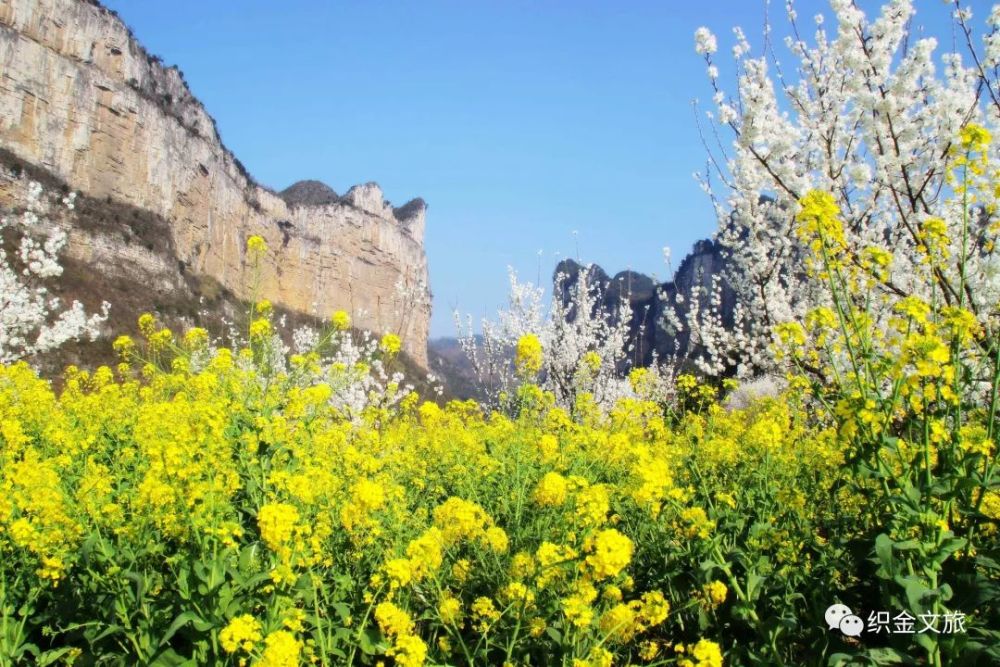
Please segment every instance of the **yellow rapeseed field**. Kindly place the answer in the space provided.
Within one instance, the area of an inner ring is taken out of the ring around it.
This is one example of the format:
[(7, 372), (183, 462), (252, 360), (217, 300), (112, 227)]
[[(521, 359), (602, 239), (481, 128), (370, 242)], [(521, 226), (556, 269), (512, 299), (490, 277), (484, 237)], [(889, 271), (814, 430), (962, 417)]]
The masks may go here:
[[(298, 387), (291, 377), (262, 378), (244, 351), (219, 349), (199, 372), (189, 370), (183, 353), (168, 368), (69, 370), (59, 396), (24, 363), (0, 368), (0, 537), (4, 632), (0, 649), (8, 661), (42, 656), (51, 661), (180, 664), (183, 658), (214, 664), (374, 664), (389, 657), (398, 665), (484, 663), (603, 665), (621, 662), (722, 665), (721, 648), (735, 634), (754, 636), (782, 618), (759, 618), (768, 598), (784, 600), (775, 612), (815, 626), (813, 602), (796, 591), (806, 585), (833, 592), (850, 586), (853, 565), (828, 555), (828, 537), (836, 528), (859, 525), (865, 502), (840, 484), (843, 459), (833, 431), (812, 429), (792, 396), (762, 402), (748, 410), (727, 411), (711, 400), (712, 389), (685, 381), (699, 408), (674, 417), (652, 402), (629, 399), (605, 417), (583, 404), (574, 415), (556, 407), (531, 384), (522, 388), (518, 415), (486, 414), (471, 401), (440, 406), (411, 397), (393, 413), (374, 408), (359, 421), (348, 420), (328, 405), (329, 386)], [(192, 355), (204, 341), (197, 332), (181, 345)], [(792, 636), (815, 634), (804, 627), (789, 629)]]
[[(0, 367), (0, 664), (151, 665), (565, 665), (570, 667), (852, 664), (989, 664), (1000, 657), (1000, 481), (995, 460), (1000, 399), (1000, 346), (989, 322), (957, 300), (894, 293), (887, 284), (891, 254), (846, 246), (838, 206), (829, 194), (814, 190), (800, 199), (797, 232), (810, 253), (804, 268), (829, 291), (829, 304), (776, 327), (774, 353), (788, 368), (784, 392), (733, 408), (724, 398), (737, 383), (678, 375), (670, 401), (658, 400), (651, 369), (631, 371), (632, 393), (604, 411), (585, 390), (566, 408), (536, 382), (546, 351), (536, 336), (525, 335), (514, 349), (520, 387), (492, 412), (471, 401), (439, 405), (405, 392), (385, 370), (402, 346), (393, 333), (370, 341), (368, 358), (322, 366), (319, 351), (279, 358), (271, 304), (261, 300), (249, 307), (244, 343), (220, 348), (202, 328), (174, 334), (147, 314), (138, 321), (143, 340), (117, 339), (118, 367), (66, 371), (59, 393), (24, 362)], [(930, 217), (919, 232), (928, 285), (945, 270), (949, 234), (967, 234), (968, 216), (959, 231)], [(315, 345), (348, 345), (350, 317), (337, 312)], [(956, 144), (966, 166), (989, 138), (971, 127)], [(838, 628), (829, 610), (842, 608), (868, 631)], [(891, 315), (874, 327), (872, 303)], [(259, 257), (264, 241), (252, 236), (247, 249)], [(372, 373), (382, 373), (385, 385), (365, 385)], [(953, 185), (963, 197), (968, 178)]]

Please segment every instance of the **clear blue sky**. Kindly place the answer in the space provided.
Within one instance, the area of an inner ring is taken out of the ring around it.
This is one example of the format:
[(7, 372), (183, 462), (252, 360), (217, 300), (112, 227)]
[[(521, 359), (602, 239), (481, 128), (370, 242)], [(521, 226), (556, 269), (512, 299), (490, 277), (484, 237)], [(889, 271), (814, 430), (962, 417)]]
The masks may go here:
[[(630, 268), (667, 278), (661, 248), (671, 246), (675, 265), (697, 239), (709, 236), (716, 225), (708, 200), (691, 176), (706, 162), (690, 102), (712, 102), (703, 62), (693, 51), (693, 31), (704, 24), (719, 36), (720, 64), (730, 64), (731, 26), (740, 24), (758, 48), (765, 2), (748, 0), (625, 2), (563, 1), (346, 2), (241, 0), (109, 0), (147, 49), (181, 68), (193, 91), (217, 121), (223, 139), (259, 182), (279, 190), (300, 179), (320, 179), (342, 194), (353, 184), (376, 180), (396, 206), (418, 195), (428, 201), (427, 249), (434, 302), (432, 335), (453, 335), (452, 309), (490, 316), (506, 300), (508, 264), (534, 282), (539, 274), (546, 285), (557, 260), (568, 255), (600, 264), (610, 273)], [(949, 9), (939, 0), (920, 0), (918, 22), (940, 26)], [(796, 3), (804, 24), (828, 5), (812, 0)], [(771, 4), (779, 36), (786, 29), (782, 0)]]

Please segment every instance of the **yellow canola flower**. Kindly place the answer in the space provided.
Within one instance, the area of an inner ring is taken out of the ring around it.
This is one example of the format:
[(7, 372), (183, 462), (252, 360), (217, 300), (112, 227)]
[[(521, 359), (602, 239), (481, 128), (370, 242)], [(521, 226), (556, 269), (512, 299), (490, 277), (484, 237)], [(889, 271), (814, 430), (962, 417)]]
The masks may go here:
[(420, 536), (409, 543), (406, 550), (406, 554), (409, 560), (411, 577), (416, 581), (422, 580), (427, 576), (437, 571), (441, 566), (443, 562), (445, 544), (443, 535), (440, 529), (433, 527), (426, 531)]
[(509, 539), (506, 531), (499, 527), (491, 527), (485, 530), (483, 540), (493, 552), (500, 554), (506, 553), (509, 547)]
[(272, 327), (270, 322), (264, 318), (258, 318), (251, 323), (249, 329), (249, 334), (251, 341), (259, 342), (269, 337), (272, 332)]
[(596, 592), (590, 584), (585, 584), (574, 594), (567, 597), (562, 600), (562, 610), (567, 620), (574, 626), (578, 628), (584, 628), (590, 626), (593, 620), (595, 613), (591, 604), (596, 596)]
[(470, 608), (472, 617), (476, 620), (475, 629), (481, 634), (485, 634), (495, 622), (501, 618), (502, 613), (497, 608), (492, 599), (484, 596), (479, 596), (473, 603)]
[(601, 630), (607, 638), (619, 643), (626, 643), (630, 641), (639, 629), (637, 615), (632, 605), (619, 603), (604, 613), (601, 617), (599, 624)]
[(462, 605), (461, 601), (449, 594), (442, 598), (438, 606), (438, 615), (445, 624), (457, 627), (461, 627), (463, 615)]
[(389, 580), (392, 589), (403, 587), (409, 584), (413, 578), (413, 569), (411, 563), (408, 559), (401, 558), (397, 558), (388, 561), (384, 566), (384, 571)]
[(675, 645), (676, 652), (689, 652), (690, 658), (685, 657), (677, 661), (678, 667), (723, 667), (723, 659), (720, 647), (714, 642), (704, 639), (700, 639), (695, 645), (686, 647), (682, 644)]
[(233, 653), (242, 650), (248, 653), (252, 651), (256, 643), (260, 641), (262, 637), (260, 623), (251, 615), (245, 614), (234, 618), (219, 632), (219, 643), (227, 653)]
[(122, 335), (116, 338), (112, 345), (113, 349), (123, 360), (127, 360), (134, 352), (136, 348), (134, 340), (130, 336)]
[(704, 509), (700, 507), (690, 507), (681, 511), (680, 516), (682, 524), (681, 530), (684, 537), (691, 539), (696, 538), (707, 539), (715, 527), (715, 522), (709, 519)]
[(815, 253), (819, 254), (823, 250), (834, 256), (842, 253), (846, 246), (843, 226), (840, 220), (840, 209), (831, 193), (813, 189), (799, 200), (800, 209), (796, 216), (796, 220), (799, 224), (795, 231), (803, 241), (809, 241)]
[(375, 619), (383, 633), (387, 636), (392, 637), (403, 635), (407, 635), (413, 632), (414, 626), (414, 622), (408, 613), (391, 602), (382, 602), (375, 608)]
[(610, 495), (607, 485), (601, 484), (596, 484), (587, 487), (577, 493), (575, 500), (575, 517), (585, 526), (598, 526), (604, 523), (610, 510)]
[(382, 336), (379, 345), (381, 351), (386, 354), (391, 356), (396, 354), (400, 351), (402, 344), (400, 337), (392, 333), (387, 333)]
[(209, 334), (206, 329), (198, 327), (194, 327), (185, 332), (183, 340), (186, 345), (191, 348), (199, 348), (205, 345), (209, 342)]
[(581, 360), (583, 367), (593, 374), (597, 373), (600, 369), (602, 361), (600, 355), (594, 351), (589, 351), (584, 354)]
[(500, 613), (490, 598), (483, 596), (479, 596), (473, 603), (471, 610), (474, 616), (492, 621), (500, 618)]
[(391, 648), (386, 654), (394, 659), (395, 664), (399, 667), (420, 667), (425, 664), (427, 652), (427, 647), (424, 641), (415, 635), (403, 635), (396, 638)]
[(704, 585), (702, 591), (707, 602), (714, 607), (722, 604), (725, 600), (728, 593), (728, 589), (725, 583), (715, 580)]
[(339, 331), (344, 331), (350, 328), (351, 324), (351, 319), (349, 314), (343, 310), (336, 310), (331, 317), (331, 323), (334, 328)]
[(519, 338), (516, 345), (515, 356), (515, 366), (522, 375), (527, 376), (532, 376), (538, 373), (542, 367), (543, 359), (543, 352), (541, 343), (537, 336), (533, 334), (525, 334)]
[(456, 497), (450, 497), (433, 511), (434, 525), (439, 528), (444, 539), (447, 544), (453, 544), (465, 539), (473, 539), (484, 537), (486, 528), (492, 524), (492, 520), (479, 504)]
[(140, 331), (147, 338), (155, 332), (156, 319), (151, 313), (144, 313), (139, 316), (137, 323)]
[(557, 458), (559, 454), (559, 441), (556, 436), (547, 433), (543, 435), (538, 439), (537, 448), (542, 463), (546, 464), (554, 462)]
[[(630, 564), (662, 538), (670, 545), (667, 568), (680, 564), (716, 531), (751, 554), (773, 553), (774, 577), (807, 575), (833, 512), (850, 527), (865, 522), (865, 500), (842, 483), (851, 432), (865, 437), (882, 423), (887, 432), (921, 408), (920, 428), (893, 447), (892, 467), (923, 455), (925, 423), (931, 470), (939, 457), (980, 465), (996, 452), (986, 413), (974, 405), (958, 422), (939, 406), (955, 397), (968, 351), (983, 334), (972, 311), (914, 299), (896, 301), (886, 339), (874, 342), (900, 351), (885, 363), (900, 386), (897, 405), (864, 387), (835, 401), (822, 429), (802, 405), (808, 382), (791, 377), (789, 393), (755, 401), (750, 409), (722, 407), (713, 398), (665, 417), (663, 406), (631, 397), (606, 414), (587, 410), (585, 418), (549, 403), (511, 415), (488, 413), (472, 403), (426, 404), (399, 414), (379, 408), (350, 420), (335, 409), (342, 376), (303, 386), (280, 373), (263, 383), (248, 355), (220, 348), (194, 364), (151, 358), (146, 379), (132, 369), (67, 370), (65, 387), (57, 394), (24, 365), (0, 366), (0, 556), (22, 568), (28, 587), (74, 584), (81, 543), (99, 533), (124, 546), (161, 549), (164, 558), (219, 559), (277, 584), (298, 579), (326, 584), (342, 576), (371, 584), (362, 603), (329, 615), (355, 633), (381, 627), (387, 665), (460, 662), (460, 640), (508, 642), (520, 622), (519, 641), (550, 647), (550, 629), (579, 637), (580, 664), (599, 664), (608, 658), (721, 665), (723, 649), (707, 638), (671, 654), (671, 604), (649, 584), (661, 581), (658, 562), (629, 578)], [(239, 603), (252, 613), (233, 618), (218, 632), (215, 661), (305, 664), (319, 657), (300, 587), (262, 586)], [(947, 522), (935, 512), (920, 526), (938, 531), (976, 526), (976, 545), (983, 553), (995, 539), (1000, 493), (971, 490), (980, 512), (960, 508)], [(725, 582), (679, 582), (676, 626), (702, 613), (706, 636), (724, 636), (720, 615), (705, 612), (728, 601)], [(773, 520), (748, 538), (731, 534), (731, 512), (765, 491), (777, 501)], [(838, 317), (829, 307), (811, 310), (802, 328), (804, 346), (813, 345), (827, 329), (831, 346), (844, 345)], [(182, 358), (205, 344), (203, 329), (179, 333), (180, 348), (164, 347)], [(173, 599), (172, 583), (151, 572), (151, 601)], [(707, 396), (705, 383), (686, 375), (677, 381), (684, 397)], [(119, 576), (125, 564), (116, 553), (109, 561), (109, 577)], [(301, 376), (317, 361), (303, 355)], [(258, 530), (242, 534), (247, 515)], [(155, 337), (159, 328), (151, 314), (146, 323)]]
[(272, 503), (262, 506), (258, 513), (258, 524), (263, 541), (274, 551), (278, 552), (289, 542), (295, 531), (299, 516), (298, 510), (292, 505), (285, 503)]
[(572, 667), (612, 667), (614, 655), (604, 647), (594, 647), (588, 653), (585, 659), (574, 659), (572, 663)]
[(569, 484), (565, 477), (556, 472), (549, 472), (541, 479), (536, 487), (534, 494), (534, 498), (537, 503), (544, 506), (558, 506), (563, 504), (566, 500), (568, 494)]
[(670, 605), (663, 595), (660, 591), (650, 591), (643, 594), (641, 598), (641, 603), (639, 614), (645, 624), (650, 627), (660, 625), (668, 618), (670, 611)]
[(959, 137), (960, 144), (965, 151), (981, 152), (986, 150), (992, 139), (991, 134), (988, 130), (980, 125), (973, 123), (968, 123), (960, 130)]
[(370, 512), (380, 509), (384, 506), (386, 499), (385, 489), (378, 483), (368, 479), (361, 479), (354, 484), (351, 491), (353, 501), (365, 511)]
[(616, 576), (628, 565), (631, 560), (634, 549), (633, 541), (617, 530), (612, 528), (600, 531), (594, 539), (588, 550), (590, 554), (585, 559), (595, 580), (602, 580)]
[(259, 667), (298, 667), (300, 663), (299, 659), (303, 644), (290, 632), (286, 630), (278, 630), (269, 634), (265, 640), (265, 647), (259, 661), (255, 664)]
[(249, 254), (259, 256), (267, 252), (268, 247), (264, 239), (258, 235), (251, 235), (247, 240), (246, 247)]
[(648, 640), (641, 643), (639, 649), (639, 658), (646, 662), (651, 662), (659, 655), (660, 647), (656, 641)]

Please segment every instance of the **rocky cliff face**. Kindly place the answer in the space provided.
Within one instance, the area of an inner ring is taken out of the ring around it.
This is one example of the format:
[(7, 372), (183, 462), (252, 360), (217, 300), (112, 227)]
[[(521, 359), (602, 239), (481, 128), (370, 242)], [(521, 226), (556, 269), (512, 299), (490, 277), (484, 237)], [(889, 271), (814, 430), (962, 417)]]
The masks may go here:
[[(117, 206), (117, 212), (155, 221), (156, 240), (142, 239), (123, 221), (70, 230), (69, 261), (94, 270), (122, 272), (140, 286), (151, 269), (165, 285), (209, 281), (241, 300), (250, 297), (245, 245), (250, 234), (263, 235), (270, 248), (262, 274), (261, 294), (292, 311), (324, 315), (336, 309), (349, 310), (360, 328), (400, 331), (409, 354), (424, 367), (430, 310), (424, 242), (425, 206), (421, 199), (393, 209), (375, 183), (356, 186), (341, 197), (308, 183), (279, 195), (256, 183), (220, 140), (213, 119), (192, 95), (178, 69), (164, 67), (142, 48), (115, 14), (88, 0), (0, 0), (0, 143), (8, 168), (24, 164), (85, 195), (85, 200)], [(0, 187), (0, 197), (11, 196), (16, 187)]]
[(584, 266), (572, 260), (563, 260), (556, 268), (554, 274), (554, 293), (567, 304), (576, 285), (583, 275), (588, 285), (602, 295), (602, 308), (604, 317), (614, 317), (621, 298), (628, 301), (631, 313), (630, 326), (630, 338), (636, 345), (630, 362), (634, 366), (647, 366), (652, 362), (653, 354), (662, 359), (673, 357), (682, 359), (696, 352), (692, 347), (687, 328), (676, 330), (667, 323), (664, 314), (669, 309), (674, 311), (682, 322), (694, 303), (704, 312), (713, 307), (710, 303), (714, 280), (719, 280), (721, 300), (718, 309), (724, 325), (732, 326), (736, 295), (724, 278), (727, 266), (723, 247), (714, 240), (698, 241), (690, 254), (686, 256), (679, 266), (672, 281), (658, 284), (646, 275), (624, 270), (611, 278), (601, 267), (594, 265)]

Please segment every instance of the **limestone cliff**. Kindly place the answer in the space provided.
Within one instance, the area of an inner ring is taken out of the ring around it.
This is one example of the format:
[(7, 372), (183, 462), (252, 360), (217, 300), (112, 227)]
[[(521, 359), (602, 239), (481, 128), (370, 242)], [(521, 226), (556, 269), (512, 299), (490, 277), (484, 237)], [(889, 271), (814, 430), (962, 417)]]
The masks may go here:
[(423, 247), (425, 204), (419, 199), (394, 209), (374, 183), (354, 187), (342, 196), (316, 197), (316, 187), (294, 189), (314, 193), (308, 197), (282, 196), (256, 183), (220, 139), (212, 118), (192, 95), (178, 69), (165, 67), (143, 49), (117, 15), (95, 2), (83, 0), (0, 0), (0, 147), (13, 159), (39, 169), (92, 201), (106, 201), (163, 223), (156, 244), (135, 245), (140, 239), (109, 222), (100, 229), (71, 229), (70, 261), (95, 270), (134, 271), (137, 285), (144, 281), (144, 269), (132, 260), (157, 250), (156, 271), (211, 281), (238, 299), (249, 297), (245, 242), (251, 234), (263, 235), (270, 248), (262, 274), (262, 295), (294, 312), (326, 314), (338, 308), (353, 312), (356, 325), (378, 331), (400, 331), (407, 352), (424, 366), (430, 313), (426, 258)]

